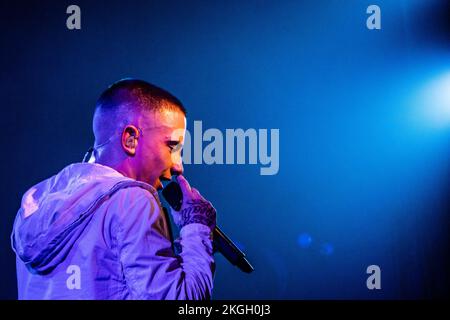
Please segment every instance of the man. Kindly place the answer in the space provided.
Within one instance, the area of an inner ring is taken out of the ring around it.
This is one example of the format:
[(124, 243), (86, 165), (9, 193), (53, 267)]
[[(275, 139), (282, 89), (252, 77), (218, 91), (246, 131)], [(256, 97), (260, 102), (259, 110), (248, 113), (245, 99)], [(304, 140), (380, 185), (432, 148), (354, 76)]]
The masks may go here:
[[(211, 235), (216, 223), (216, 213), (212, 205), (193, 188), (182, 175), (181, 149), (186, 127), (185, 109), (179, 100), (166, 91), (141, 80), (124, 79), (110, 86), (97, 101), (93, 122), (95, 141), (93, 153), (96, 163), (76, 163), (68, 166), (54, 176), (34, 186), (25, 193), (15, 221), (12, 236), (12, 245), (17, 257), (17, 270), (19, 299), (210, 299), (213, 285), (214, 263)], [(180, 236), (176, 242), (181, 249), (179, 255), (173, 252), (168, 221), (162, 210), (156, 189), (162, 188), (161, 179), (170, 179), (172, 175), (176, 175), (183, 193), (183, 203), (179, 212), (171, 211), (175, 222), (180, 229)]]

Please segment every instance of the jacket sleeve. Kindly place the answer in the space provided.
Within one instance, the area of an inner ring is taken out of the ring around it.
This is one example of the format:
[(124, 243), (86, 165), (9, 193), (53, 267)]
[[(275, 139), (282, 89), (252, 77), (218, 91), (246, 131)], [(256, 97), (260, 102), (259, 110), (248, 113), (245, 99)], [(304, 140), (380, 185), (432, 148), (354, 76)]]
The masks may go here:
[(203, 225), (195, 223), (186, 226), (181, 229), (178, 241), (181, 246), (181, 253), (175, 256), (167, 230), (167, 221), (154, 196), (146, 190), (136, 187), (119, 190), (111, 199), (112, 203), (108, 210), (113, 210), (111, 225), (111, 234), (116, 238), (117, 246), (117, 253), (121, 263), (127, 285), (134, 299), (166, 299), (170, 300), (211, 299), (215, 266), (210, 229)]

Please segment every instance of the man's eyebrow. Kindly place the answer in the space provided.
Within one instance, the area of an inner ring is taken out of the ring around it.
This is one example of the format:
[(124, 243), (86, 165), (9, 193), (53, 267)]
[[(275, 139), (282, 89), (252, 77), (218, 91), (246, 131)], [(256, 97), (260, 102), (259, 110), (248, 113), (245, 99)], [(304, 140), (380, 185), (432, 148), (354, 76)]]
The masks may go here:
[[(179, 142), (182, 140), (183, 140), (182, 135), (177, 136), (173, 135), (164, 135), (164, 139), (167, 141), (180, 143)], [(177, 137), (178, 139), (178, 140), (176, 139)]]

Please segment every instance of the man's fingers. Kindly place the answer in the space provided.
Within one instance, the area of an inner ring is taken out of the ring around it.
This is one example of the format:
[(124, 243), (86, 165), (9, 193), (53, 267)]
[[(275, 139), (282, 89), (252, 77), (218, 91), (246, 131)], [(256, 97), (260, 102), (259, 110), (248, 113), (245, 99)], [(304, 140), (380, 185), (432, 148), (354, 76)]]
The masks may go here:
[(192, 195), (196, 198), (194, 199), (199, 199), (204, 200), (206, 201), (197, 189), (193, 188), (191, 188)]
[(191, 188), (188, 182), (182, 175), (178, 175), (177, 178), (177, 180), (184, 195), (191, 192)]
[(184, 199), (196, 199), (206, 201), (204, 198), (196, 188), (191, 188), (191, 187), (187, 180), (181, 175), (177, 175), (177, 180), (183, 193), (184, 197)]

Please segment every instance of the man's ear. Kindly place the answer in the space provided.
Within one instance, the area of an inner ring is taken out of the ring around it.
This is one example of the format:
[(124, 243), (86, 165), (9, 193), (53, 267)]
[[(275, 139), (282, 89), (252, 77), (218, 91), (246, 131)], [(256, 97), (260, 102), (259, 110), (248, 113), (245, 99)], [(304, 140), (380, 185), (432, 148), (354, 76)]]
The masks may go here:
[(132, 125), (129, 125), (124, 128), (121, 139), (121, 143), (122, 147), (127, 154), (133, 157), (136, 153), (137, 146), (138, 144), (139, 132), (138, 128)]

